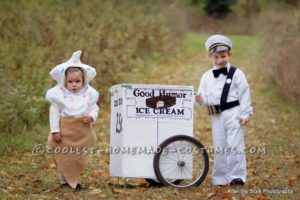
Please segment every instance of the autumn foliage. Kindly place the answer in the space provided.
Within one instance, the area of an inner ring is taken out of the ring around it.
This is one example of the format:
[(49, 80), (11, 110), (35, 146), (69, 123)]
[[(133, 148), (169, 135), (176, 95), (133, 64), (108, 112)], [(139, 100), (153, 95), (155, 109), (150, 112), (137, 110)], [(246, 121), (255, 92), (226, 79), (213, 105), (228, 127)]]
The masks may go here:
[(165, 22), (160, 3), (151, 4), (150, 0), (145, 2), (135, 1), (110, 1), (106, 0), (100, 1), (57, 1), (47, 0), (42, 2), (38, 1), (0, 1), (0, 74), (1, 82), (0, 86), (1, 98), (0, 128), (2, 132), (13, 134), (27, 130), (37, 123), (47, 122), (47, 109), (48, 105), (44, 99), (45, 91), (56, 83), (49, 77), (49, 71), (56, 65), (67, 60), (73, 52), (80, 49), (84, 51), (83, 61), (96, 68), (98, 75), (92, 83), (100, 91), (102, 102), (108, 99), (106, 91), (112, 84), (129, 81), (131, 73), (144, 73), (150, 60), (158, 59), (171, 55), (178, 43), (174, 33), (170, 30)]

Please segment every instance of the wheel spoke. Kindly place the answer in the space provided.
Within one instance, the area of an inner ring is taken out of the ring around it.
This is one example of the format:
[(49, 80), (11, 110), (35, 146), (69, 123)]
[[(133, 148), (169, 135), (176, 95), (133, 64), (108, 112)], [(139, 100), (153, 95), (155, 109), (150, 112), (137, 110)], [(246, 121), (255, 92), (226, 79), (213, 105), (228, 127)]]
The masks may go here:
[(171, 176), (168, 176), (174, 173), (173, 172), (177, 171), (177, 167), (175, 167), (175, 170), (171, 171), (171, 173), (167, 174), (169, 175), (165, 177), (167, 178)]
[(162, 151), (154, 155), (154, 170), (157, 177), (160, 182), (165, 185), (168, 186), (183, 188), (195, 186), (200, 185), (206, 176), (207, 175), (209, 162), (207, 153), (205, 149), (200, 153), (194, 154), (195, 150), (202, 149), (204, 148), (202, 144), (194, 138), (183, 135), (171, 137), (164, 141), (160, 146), (161, 149), (166, 150), (175, 150), (176, 152), (169, 153), (169, 155), (163, 154)]
[(175, 162), (170, 163), (166, 162), (160, 162), (160, 164), (178, 164)]
[(175, 148), (176, 156), (177, 154), (178, 161), (180, 161), (179, 154), (178, 156), (178, 151), (176, 150), (178, 150), (175, 144), (175, 143), (176, 142), (172, 143)]
[(163, 172), (172, 168), (176, 167), (176, 164), (175, 166), (173, 165), (170, 167), (166, 168), (161, 171), (162, 172)]
[[(182, 159), (180, 160), (183, 160), (186, 154), (184, 152)], [(181, 143), (182, 145), (182, 141), (181, 139)], [(182, 148), (182, 147), (181, 146), (181, 148)]]
[(188, 169), (187, 170), (192, 176), (193, 178), (193, 173), (190, 171), (188, 167), (184, 166), (184, 168)]
[(162, 155), (166, 158), (168, 158), (168, 159), (173, 161), (177, 163), (177, 161), (168, 157), (164, 155)]
[[(187, 177), (182, 167), (182, 171), (185, 177), (183, 178), (186, 178)], [(181, 178), (182, 178), (182, 177), (181, 176)]]
[(175, 176), (176, 179), (177, 177), (177, 175), (179, 170), (177, 170)]

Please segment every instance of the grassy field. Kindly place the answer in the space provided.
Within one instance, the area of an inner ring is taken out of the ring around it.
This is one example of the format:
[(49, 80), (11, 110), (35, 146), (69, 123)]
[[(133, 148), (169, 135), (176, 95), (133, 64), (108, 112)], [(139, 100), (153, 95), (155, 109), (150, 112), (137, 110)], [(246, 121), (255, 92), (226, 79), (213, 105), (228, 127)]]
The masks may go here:
[[(0, 199), (135, 199), (261, 199), (300, 199), (300, 169), (299, 148), (300, 138), (299, 111), (292, 107), (277, 96), (273, 86), (268, 85), (261, 75), (260, 52), (263, 42), (262, 38), (250, 36), (239, 36), (231, 35), (234, 45), (231, 63), (240, 68), (246, 73), (253, 97), (254, 115), (246, 128), (245, 133), (246, 146), (250, 149), (265, 149), (265, 152), (252, 152), (247, 154), (248, 170), (248, 181), (245, 187), (215, 187), (211, 185), (211, 169), (206, 179), (199, 187), (190, 189), (154, 188), (150, 187), (141, 179), (129, 179), (124, 187), (124, 180), (118, 180), (109, 176), (109, 157), (108, 153), (94, 154), (91, 162), (82, 177), (82, 183), (89, 186), (89, 190), (80, 192), (67, 189), (63, 190), (59, 188), (55, 166), (50, 155), (45, 153), (34, 157), (31, 152), (34, 146), (40, 143), (46, 144), (48, 128), (44, 126), (37, 127), (29, 133), (16, 138), (8, 136), (5, 141), (14, 140), (16, 145), (7, 153), (1, 155), (0, 166)], [(170, 59), (152, 63), (148, 68), (149, 73), (146, 78), (144, 74), (132, 73), (131, 83), (156, 83), (186, 85), (193, 85), (197, 89), (200, 77), (203, 72), (211, 68), (203, 45), (208, 36), (189, 33), (183, 38), (187, 48)], [(194, 130), (196, 138), (200, 140), (206, 147), (212, 147), (212, 141), (210, 120), (204, 109), (195, 108)], [(98, 147), (109, 147), (109, 104), (101, 104), (101, 112), (96, 127), (98, 139)], [(277, 191), (289, 191), (293, 194), (276, 194), (271, 192)], [(213, 154), (209, 154), (211, 165), (213, 164)], [(103, 90), (101, 95), (108, 95)]]

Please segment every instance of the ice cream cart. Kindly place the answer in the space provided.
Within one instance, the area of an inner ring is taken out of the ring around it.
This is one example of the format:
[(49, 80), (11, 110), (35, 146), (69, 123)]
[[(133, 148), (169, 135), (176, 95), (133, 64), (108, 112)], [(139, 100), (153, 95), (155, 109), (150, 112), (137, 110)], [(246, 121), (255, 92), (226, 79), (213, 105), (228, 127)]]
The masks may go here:
[(120, 84), (111, 87), (111, 110), (110, 133), (110, 176), (126, 178), (143, 178), (150, 180), (157, 181), (166, 186), (179, 187), (190, 187), (200, 185), (207, 175), (209, 165), (207, 152), (201, 143), (193, 137), (193, 124), (194, 90), (192, 86), (157, 85), (137, 84)]

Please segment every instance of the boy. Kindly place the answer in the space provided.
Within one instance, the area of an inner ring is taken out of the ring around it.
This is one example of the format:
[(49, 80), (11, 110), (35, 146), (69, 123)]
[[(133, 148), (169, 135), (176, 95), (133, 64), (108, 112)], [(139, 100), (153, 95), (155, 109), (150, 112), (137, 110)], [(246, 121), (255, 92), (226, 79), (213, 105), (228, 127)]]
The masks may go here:
[(206, 105), (208, 111), (211, 116), (212, 124), (213, 142), (215, 154), (215, 159), (212, 171), (212, 185), (243, 185), (246, 181), (246, 157), (244, 151), (245, 147), (244, 143), (243, 126), (246, 125), (253, 112), (251, 104), (250, 90), (244, 73), (240, 70), (232, 66), (229, 62), (230, 51), (232, 47), (232, 43), (230, 39), (222, 35), (213, 35), (207, 39), (205, 44), (209, 58), (213, 66), (213, 68), (204, 73), (201, 79), (198, 91), (198, 95), (195, 98), (196, 102), (201, 105)]

